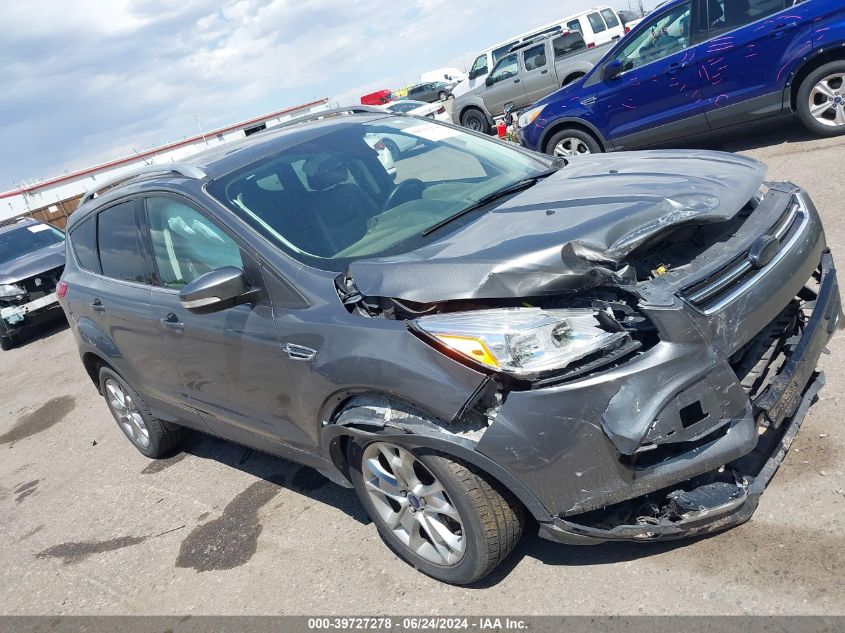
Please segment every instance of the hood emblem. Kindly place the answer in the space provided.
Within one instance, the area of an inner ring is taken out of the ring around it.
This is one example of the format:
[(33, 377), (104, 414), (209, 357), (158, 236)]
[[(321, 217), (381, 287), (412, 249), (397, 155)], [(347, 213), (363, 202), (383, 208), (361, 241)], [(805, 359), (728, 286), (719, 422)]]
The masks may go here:
[(756, 270), (764, 267), (772, 261), (780, 249), (780, 242), (776, 237), (769, 235), (762, 235), (753, 242), (747, 256), (748, 261)]

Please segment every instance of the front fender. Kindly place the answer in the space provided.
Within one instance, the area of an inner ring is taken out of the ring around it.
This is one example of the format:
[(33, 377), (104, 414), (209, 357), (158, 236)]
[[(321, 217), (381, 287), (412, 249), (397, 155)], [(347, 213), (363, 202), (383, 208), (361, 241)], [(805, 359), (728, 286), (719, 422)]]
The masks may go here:
[(374, 426), (359, 428), (352, 423), (327, 425), (322, 432), (321, 443), (325, 451), (325, 458), (337, 464), (338, 454), (337, 449), (341, 438), (345, 436), (360, 444), (364, 444), (374, 441), (390, 442), (417, 453), (437, 451), (454, 457), (471, 464), (487, 474), (517, 497), (535, 519), (543, 523), (549, 523), (554, 519), (549, 512), (531, 491), (506, 470), (485, 456), (474, 450), (474, 442), (451, 434), (431, 423), (419, 418), (407, 418), (400, 421), (386, 422), (381, 428)]

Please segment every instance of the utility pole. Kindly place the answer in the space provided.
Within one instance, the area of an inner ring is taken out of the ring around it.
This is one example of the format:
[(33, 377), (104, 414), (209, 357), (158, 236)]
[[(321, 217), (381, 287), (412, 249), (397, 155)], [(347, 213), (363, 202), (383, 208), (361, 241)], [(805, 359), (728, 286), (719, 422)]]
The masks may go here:
[(208, 146), (208, 142), (199, 121), (198, 116), (195, 112), (193, 116), (196, 122), (201, 135), (206, 146)]

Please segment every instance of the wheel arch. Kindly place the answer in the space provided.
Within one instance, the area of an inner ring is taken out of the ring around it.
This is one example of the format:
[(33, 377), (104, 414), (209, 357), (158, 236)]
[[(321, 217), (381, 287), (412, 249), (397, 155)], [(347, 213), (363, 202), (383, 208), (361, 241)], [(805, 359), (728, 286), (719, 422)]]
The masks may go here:
[[(506, 469), (476, 450), (474, 441), (451, 433), (446, 427), (447, 423), (436, 423), (417, 413), (408, 405), (381, 394), (356, 394), (342, 402), (331, 418), (325, 421), (321, 436), (321, 444), (329, 459), (343, 476), (349, 479), (349, 465), (346, 457), (348, 444), (352, 441), (388, 441), (413, 451), (435, 451), (446, 454), (471, 464), (512, 493), (535, 519), (542, 522), (553, 521), (551, 514), (532, 492)], [(398, 417), (384, 416), (380, 419), (376, 414), (365, 419), (343, 419), (343, 414), (351, 409), (374, 401), (399, 408), (403, 415)]]
[(562, 82), (561, 87), (564, 87), (582, 77), (586, 75), (586, 72), (578, 70), (580, 71), (574, 71), (568, 74)]
[(100, 381), (99, 377), (100, 369), (105, 366), (118, 373), (114, 366), (97, 353), (89, 351), (82, 353), (82, 362), (85, 369), (98, 391), (100, 393)]
[(789, 103), (789, 107), (793, 112), (797, 112), (797, 97), (802, 84), (807, 77), (814, 71), (825, 64), (837, 61), (845, 61), (845, 46), (839, 46), (834, 48), (822, 49), (802, 62), (795, 72), (787, 86)]
[(603, 151), (608, 151), (613, 148), (604, 138), (598, 129), (593, 125), (581, 119), (569, 118), (565, 119), (561, 119), (548, 126), (543, 133), (539, 145), (540, 152), (546, 153), (547, 147), (549, 142), (552, 137), (561, 131), (567, 129), (578, 129), (591, 135), (601, 147)]

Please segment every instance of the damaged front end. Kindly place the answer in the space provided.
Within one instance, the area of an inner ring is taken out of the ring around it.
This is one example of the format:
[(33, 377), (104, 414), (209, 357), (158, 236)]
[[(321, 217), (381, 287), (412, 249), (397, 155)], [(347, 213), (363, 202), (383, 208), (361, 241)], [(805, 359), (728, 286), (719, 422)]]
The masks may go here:
[[(355, 262), (337, 281), (339, 295), (349, 309), (366, 317), (404, 320), (410, 333), (456, 360), (488, 376), (442, 431), (473, 443), (473, 450), (504, 469), (549, 512), (540, 519), (542, 536), (567, 543), (674, 538), (721, 530), (749, 519), (824, 381), (816, 362), (840, 320), (841, 308), (834, 266), (816, 210), (804, 192), (790, 184), (762, 183), (764, 169), (753, 160), (704, 154), (707, 170), (689, 156), (645, 153), (632, 164), (619, 156), (601, 162), (602, 174), (591, 161), (575, 161), (558, 183), (547, 181), (515, 197), (449, 238), (399, 258)], [(606, 191), (642, 190), (645, 169), (654, 193), (611, 195)], [(564, 183), (567, 192), (549, 203), (550, 190)], [(710, 172), (708, 179), (678, 175)]]

